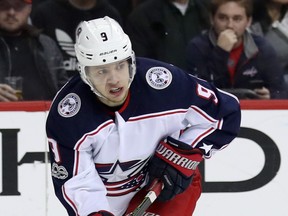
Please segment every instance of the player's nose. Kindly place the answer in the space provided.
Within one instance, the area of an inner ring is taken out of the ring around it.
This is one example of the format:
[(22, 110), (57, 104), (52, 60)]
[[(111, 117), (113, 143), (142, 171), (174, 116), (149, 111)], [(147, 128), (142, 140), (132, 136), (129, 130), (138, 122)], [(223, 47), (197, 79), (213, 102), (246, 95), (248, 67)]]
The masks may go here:
[(115, 84), (119, 82), (119, 73), (115, 70), (111, 70), (109, 74), (108, 81), (110, 84)]

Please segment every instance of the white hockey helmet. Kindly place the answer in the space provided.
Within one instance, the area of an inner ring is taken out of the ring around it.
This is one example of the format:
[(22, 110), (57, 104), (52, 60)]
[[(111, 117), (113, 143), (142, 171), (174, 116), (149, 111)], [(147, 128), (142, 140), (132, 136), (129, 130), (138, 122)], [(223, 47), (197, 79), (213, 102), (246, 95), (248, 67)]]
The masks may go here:
[(80, 74), (83, 81), (90, 86), (92, 91), (98, 95), (98, 96), (103, 97), (93, 86), (86, 75), (85, 67), (90, 66), (99, 66), (108, 64), (120, 61), (125, 59), (129, 60), (130, 65), (130, 69), (129, 74), (130, 78), (129, 85), (132, 81), (136, 72), (135, 54), (132, 48), (131, 42), (127, 34), (125, 34), (121, 26), (113, 19), (107, 16), (103, 17), (105, 18), (100, 18), (88, 21), (84, 21), (79, 24), (76, 30), (76, 42), (74, 46), (80, 70)]

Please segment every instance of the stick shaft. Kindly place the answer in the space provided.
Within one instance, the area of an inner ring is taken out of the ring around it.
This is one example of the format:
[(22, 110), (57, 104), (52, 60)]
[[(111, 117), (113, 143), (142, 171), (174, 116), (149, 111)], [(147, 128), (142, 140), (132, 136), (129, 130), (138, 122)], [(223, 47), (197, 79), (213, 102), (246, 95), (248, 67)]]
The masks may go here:
[(150, 190), (144, 198), (143, 200), (131, 214), (131, 216), (142, 216), (144, 213), (149, 207), (157, 198), (161, 192), (161, 191), (163, 188), (163, 184), (161, 181), (157, 180), (155, 180), (150, 188)]

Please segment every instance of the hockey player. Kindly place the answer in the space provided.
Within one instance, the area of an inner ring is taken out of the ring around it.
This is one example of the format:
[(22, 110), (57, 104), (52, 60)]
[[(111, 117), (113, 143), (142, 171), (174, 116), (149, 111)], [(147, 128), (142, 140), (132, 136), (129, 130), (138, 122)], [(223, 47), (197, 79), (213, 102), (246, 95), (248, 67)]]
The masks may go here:
[(240, 107), (237, 98), (223, 91), (219, 90), (209, 83), (189, 75), (175, 66), (154, 60), (143, 58), (136, 58), (132, 49), (130, 40), (117, 22), (108, 17), (81, 22), (76, 31), (76, 40), (75, 49), (81, 73), (72, 78), (58, 93), (54, 99), (48, 116), (46, 126), (51, 158), (52, 176), (56, 195), (66, 209), (69, 215), (90, 216), (122, 216), (131, 212), (126, 208), (132, 209), (146, 192), (145, 188), (155, 179), (159, 179), (163, 182), (164, 188), (155, 203), (148, 209), (149, 215), (171, 216), (172, 215), (191, 216), (201, 192), (201, 180), (197, 165), (205, 158), (210, 158), (213, 152), (222, 149), (236, 137), (240, 127)]

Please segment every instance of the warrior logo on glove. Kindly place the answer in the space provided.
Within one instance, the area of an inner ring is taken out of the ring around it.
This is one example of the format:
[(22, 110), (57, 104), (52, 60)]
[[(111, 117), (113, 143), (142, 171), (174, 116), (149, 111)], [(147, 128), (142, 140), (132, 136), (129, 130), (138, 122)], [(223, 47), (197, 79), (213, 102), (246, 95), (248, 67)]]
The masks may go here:
[(199, 159), (197, 160), (193, 160), (189, 159), (179, 152), (177, 153), (172, 149), (173, 147), (164, 142), (160, 142), (160, 143), (157, 148), (156, 151), (157, 156), (161, 158), (165, 161), (168, 161), (173, 162), (169, 164), (173, 166), (177, 169), (180, 170), (181, 170), (183, 174), (187, 176), (191, 176), (192, 172), (196, 169), (201, 160), (202, 156), (203, 155), (198, 155)]
[(167, 139), (160, 142), (156, 150), (153, 158), (151, 159), (149, 169), (149, 181), (148, 186), (156, 178), (160, 179), (164, 183), (164, 188), (157, 200), (164, 201), (171, 200), (176, 195), (181, 193), (185, 191), (190, 185), (193, 179), (193, 176), (198, 165), (203, 159), (203, 152), (199, 149), (194, 149), (189, 145), (173, 138), (168, 136)]

